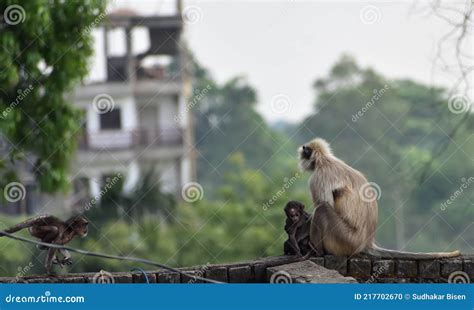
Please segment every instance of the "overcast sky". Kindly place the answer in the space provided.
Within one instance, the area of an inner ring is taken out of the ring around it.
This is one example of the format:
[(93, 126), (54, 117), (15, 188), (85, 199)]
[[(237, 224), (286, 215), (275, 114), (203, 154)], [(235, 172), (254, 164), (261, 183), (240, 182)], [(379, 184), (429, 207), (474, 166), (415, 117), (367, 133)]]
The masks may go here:
[[(184, 0), (184, 11), (187, 17), (185, 37), (196, 57), (220, 83), (236, 75), (245, 75), (258, 92), (258, 109), (268, 121), (283, 119), (289, 121), (299, 121), (312, 111), (315, 94), (311, 86), (316, 78), (324, 77), (330, 68), (342, 53), (350, 53), (363, 66), (369, 66), (391, 78), (409, 78), (429, 84), (448, 85), (453, 82), (453, 77), (441, 71), (432, 74), (436, 45), (441, 36), (451, 29), (446, 22), (422, 10), (428, 5), (421, 1), (414, 7), (412, 2), (397, 1), (383, 2), (343, 1), (202, 1)], [(112, 1), (112, 8), (129, 7), (145, 15), (171, 12), (174, 8), (174, 2), (125, 0)], [(289, 101), (289, 108), (282, 113), (271, 104), (276, 95)]]

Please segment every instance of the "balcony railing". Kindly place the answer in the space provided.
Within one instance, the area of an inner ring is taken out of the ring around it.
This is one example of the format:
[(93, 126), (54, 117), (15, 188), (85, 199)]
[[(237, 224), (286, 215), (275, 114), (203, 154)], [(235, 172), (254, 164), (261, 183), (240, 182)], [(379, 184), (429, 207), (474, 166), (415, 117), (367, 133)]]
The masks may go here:
[(178, 146), (183, 143), (182, 129), (178, 128), (171, 128), (167, 129), (151, 130), (145, 129), (141, 129), (129, 131), (119, 130), (106, 130), (95, 132), (89, 132), (84, 134), (79, 141), (79, 149), (86, 150), (99, 150), (103, 149), (116, 150), (124, 150), (136, 148), (154, 146), (152, 147)]

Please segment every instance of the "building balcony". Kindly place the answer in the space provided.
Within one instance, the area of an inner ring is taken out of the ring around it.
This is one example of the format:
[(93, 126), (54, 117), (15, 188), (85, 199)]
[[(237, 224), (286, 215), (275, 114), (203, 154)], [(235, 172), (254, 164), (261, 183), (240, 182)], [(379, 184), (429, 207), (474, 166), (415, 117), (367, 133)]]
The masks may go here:
[[(171, 80), (141, 79), (136, 81), (132, 84), (127, 82), (111, 82), (107, 81), (101, 82), (97, 82), (81, 86), (76, 88), (73, 97), (77, 104), (83, 107), (86, 107), (90, 105), (95, 97), (101, 94), (109, 94), (115, 101), (121, 98), (126, 98), (130, 97), (141, 98), (147, 102), (153, 98), (159, 98), (165, 96), (173, 96), (181, 94), (183, 90), (182, 82), (179, 79)], [(152, 102), (158, 102), (156, 99)]]
[[(182, 70), (178, 63), (172, 65), (170, 64), (166, 65), (158, 64), (146, 65), (139, 60), (140, 59), (133, 58), (131, 68), (134, 77), (133, 81), (149, 80), (153, 80), (165, 82), (180, 82), (182, 79)], [(107, 75), (106, 82), (129, 82), (130, 78), (128, 75), (128, 66), (126, 57), (122, 56), (123, 57), (107, 57)], [(174, 57), (168, 56), (161, 56), (170, 62), (173, 62)]]
[(179, 128), (172, 128), (168, 129), (161, 129), (157, 130), (141, 129), (128, 131), (120, 130), (104, 130), (96, 132), (88, 132), (81, 137), (79, 141), (79, 150), (91, 151), (92, 150), (128, 150), (136, 148), (175, 147), (183, 144), (183, 131)]

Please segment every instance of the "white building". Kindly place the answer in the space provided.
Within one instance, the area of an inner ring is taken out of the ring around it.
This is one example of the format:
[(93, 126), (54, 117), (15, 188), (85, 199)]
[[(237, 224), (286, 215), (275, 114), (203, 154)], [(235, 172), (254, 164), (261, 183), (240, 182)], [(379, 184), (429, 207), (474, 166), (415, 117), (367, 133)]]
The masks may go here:
[[(96, 53), (105, 57), (106, 77), (103, 81), (91, 83), (77, 88), (74, 93), (73, 101), (86, 112), (84, 130), (72, 168), (72, 174), (75, 180), (81, 180), (87, 184), (88, 194), (94, 196), (98, 195), (106, 177), (121, 173), (125, 180), (125, 190), (131, 189), (144, 174), (153, 169), (157, 173), (164, 191), (179, 193), (183, 185), (195, 178), (194, 174), (192, 130), (191, 120), (185, 110), (187, 93), (190, 88), (188, 74), (183, 65), (185, 56), (180, 45), (180, 38), (183, 24), (181, 16), (139, 16), (129, 11), (121, 11), (107, 16), (107, 20), (100, 30), (103, 36), (103, 51)], [(124, 47), (122, 53), (113, 47), (123, 41)], [(138, 52), (135, 45), (148, 46), (144, 51)]]
[[(148, 172), (153, 170), (164, 191), (179, 194), (183, 185), (195, 179), (192, 120), (186, 110), (186, 101), (191, 88), (189, 74), (183, 64), (186, 56), (180, 45), (180, 39), (183, 28), (182, 15), (162, 16), (140, 16), (128, 10), (122, 10), (107, 16), (102, 23), (102, 27), (97, 30), (102, 36), (103, 48), (96, 50), (96, 58), (102, 57), (104, 79), (77, 87), (72, 95), (72, 99), (76, 105), (84, 110), (86, 116), (83, 130), (76, 155), (72, 163), (71, 174), (74, 185), (74, 195), (40, 193), (34, 177), (33, 168), (34, 159), (15, 164), (24, 190), (24, 199), (12, 202), (0, 201), (0, 212), (8, 214), (32, 214), (37, 213), (68, 214), (72, 208), (80, 207), (92, 197), (100, 197), (100, 191), (107, 177), (120, 174), (125, 182), (125, 190), (130, 190)], [(0, 135), (0, 155), (6, 153), (8, 144)]]

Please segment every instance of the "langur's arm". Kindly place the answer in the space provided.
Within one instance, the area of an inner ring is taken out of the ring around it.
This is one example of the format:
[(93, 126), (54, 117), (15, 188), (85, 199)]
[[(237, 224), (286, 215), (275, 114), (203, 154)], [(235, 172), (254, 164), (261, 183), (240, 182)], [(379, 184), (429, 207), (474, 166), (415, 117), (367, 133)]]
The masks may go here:
[(298, 243), (305, 239), (305, 238), (309, 238), (311, 221), (311, 219), (308, 215), (308, 217), (304, 217), (301, 221), (301, 224), (297, 234), (296, 239)]
[(333, 188), (323, 189), (318, 190), (313, 196), (313, 201), (315, 201), (315, 207), (322, 206), (320, 205), (326, 204), (332, 207), (334, 207), (338, 200), (342, 198), (348, 191), (347, 187), (341, 184), (339, 184)]
[(290, 235), (289, 236), (290, 243), (293, 248), (297, 254), (297, 255), (301, 255), (301, 249), (299, 247), (296, 237), (296, 232)]
[(289, 233), (288, 234), (292, 233), (293, 229), (292, 228), (292, 222), (288, 219), (286, 219), (285, 227), (284, 228), (285, 232)]
[(285, 231), (287, 232), (288, 236), (288, 240), (292, 249), (298, 254), (299, 253), (301, 253), (301, 251), (298, 245), (297, 238), (296, 240), (297, 223), (293, 223), (288, 219), (286, 220)]

